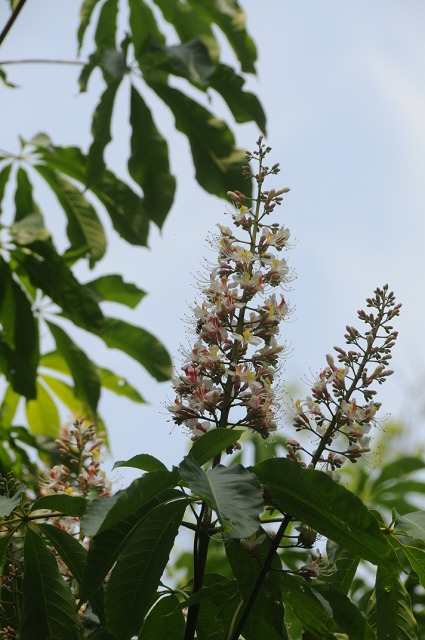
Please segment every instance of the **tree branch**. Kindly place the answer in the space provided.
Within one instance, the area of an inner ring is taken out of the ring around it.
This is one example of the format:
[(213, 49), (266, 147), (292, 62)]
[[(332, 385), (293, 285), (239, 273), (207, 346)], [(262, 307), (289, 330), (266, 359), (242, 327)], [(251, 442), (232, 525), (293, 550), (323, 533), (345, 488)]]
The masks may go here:
[(7, 35), (14, 23), (24, 5), (27, 0), (19, 0), (18, 4), (17, 4), (3, 30), (0, 34), (0, 45), (2, 44)]

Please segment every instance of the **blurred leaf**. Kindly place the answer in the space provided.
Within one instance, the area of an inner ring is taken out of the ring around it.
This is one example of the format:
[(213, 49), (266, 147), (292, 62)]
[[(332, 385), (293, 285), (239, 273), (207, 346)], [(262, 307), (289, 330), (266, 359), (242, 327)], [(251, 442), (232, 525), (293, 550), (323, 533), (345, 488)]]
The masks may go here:
[(190, 488), (194, 495), (201, 498), (215, 511), (226, 534), (232, 538), (244, 538), (249, 536), (259, 529), (260, 523), (259, 516), (263, 509), (262, 491), (255, 475), (246, 470), (243, 466), (238, 464), (231, 467), (226, 467), (218, 465), (206, 472), (200, 466), (192, 456), (188, 454), (179, 466), (181, 478)]
[(85, 283), (85, 287), (89, 289), (97, 296), (99, 301), (108, 301), (123, 304), (133, 309), (137, 307), (140, 302), (146, 294), (146, 292), (138, 288), (135, 284), (124, 281), (121, 275), (113, 275), (102, 276), (92, 281)]
[(345, 594), (328, 584), (322, 584), (320, 580), (312, 583), (310, 588), (313, 594), (317, 595), (319, 599), (325, 600), (325, 607), (330, 608), (332, 612), (332, 617), (342, 632), (345, 632), (350, 640), (375, 640), (375, 636), (372, 630), (359, 610)]
[(17, 183), (15, 195), (15, 213), (14, 222), (16, 223), (21, 221), (25, 218), (32, 215), (37, 214), (40, 219), (41, 215), (38, 207), (34, 201), (32, 195), (33, 188), (26, 171), (20, 166), (16, 174), (16, 183)]
[(92, 132), (93, 140), (88, 153), (87, 160), (87, 184), (90, 185), (97, 182), (100, 176), (104, 174), (106, 166), (104, 160), (104, 150), (111, 140), (111, 120), (116, 94), (119, 87), (120, 81), (114, 81), (109, 85), (101, 96), (93, 115), (92, 124)]
[(0, 216), (2, 212), (1, 206), (3, 199), (6, 187), (8, 182), (12, 167), (12, 164), (6, 164), (0, 171)]
[(189, 0), (189, 3), (203, 13), (210, 23), (215, 23), (223, 32), (241, 64), (242, 71), (251, 73), (255, 73), (255, 68), (254, 64), (257, 57), (255, 44), (246, 31), (245, 26), (246, 16), (236, 0), (222, 0), (218, 2), (215, 0)]
[(18, 222), (14, 223), (9, 229), (10, 235), (13, 242), (18, 245), (29, 245), (37, 240), (46, 241), (50, 236), (49, 230), (45, 228), (42, 217), (37, 213), (35, 214), (30, 214), (23, 218)]
[(102, 313), (93, 295), (78, 282), (64, 261), (56, 252), (53, 246), (47, 242), (37, 241), (31, 244), (31, 252), (18, 250), (11, 251), (11, 255), (28, 274), (32, 284), (43, 291), (54, 302), (61, 308), (63, 315), (69, 319), (78, 326), (92, 331), (101, 327), (103, 318)]
[(166, 42), (165, 38), (159, 29), (153, 12), (149, 6), (142, 0), (129, 0), (130, 15), (129, 19), (135, 54), (137, 60), (146, 46), (146, 42), (164, 46)]
[[(153, 55), (149, 60), (154, 68), (156, 67), (168, 73), (183, 77), (196, 86), (201, 89), (207, 88), (209, 78), (215, 70), (215, 66), (204, 43), (196, 38), (177, 45), (175, 45), (159, 48), (155, 47)], [(142, 69), (144, 60), (140, 57), (139, 61)]]
[(251, 188), (250, 183), (245, 180), (242, 175), (242, 168), (246, 163), (245, 152), (236, 148), (233, 134), (224, 121), (218, 119), (204, 107), (178, 90), (158, 81), (153, 81), (144, 76), (149, 85), (173, 112), (176, 128), (187, 136), (190, 144), (195, 170), (196, 181), (208, 192), (223, 198), (227, 198), (227, 190), (232, 189), (238, 189), (249, 196)]
[(145, 616), (151, 605), (152, 599), (156, 592), (159, 581), (166, 565), (187, 504), (185, 499), (160, 505), (151, 511), (137, 526), (120, 555), (112, 572), (106, 588), (105, 607), (108, 630), (119, 636), (120, 640), (129, 640), (131, 636), (139, 632)]
[[(117, 86), (128, 71), (126, 60), (126, 51), (127, 47), (120, 50), (112, 49), (107, 49), (102, 56), (100, 65), (105, 73), (105, 78), (109, 85), (117, 84)], [(124, 45), (126, 45), (128, 41), (124, 40)]]
[[(323, 638), (334, 637), (333, 634), (337, 629), (331, 612), (327, 611), (321, 602), (309, 587), (305, 579), (292, 575), (283, 572), (281, 576), (282, 592), (282, 599), (285, 605), (291, 608), (293, 612), (300, 621), (305, 629), (313, 633), (315, 637)], [(353, 635), (352, 640), (359, 640), (359, 635)]]
[(118, 461), (113, 465), (113, 469), (121, 467), (125, 467), (136, 468), (145, 471), (167, 470), (166, 466), (163, 463), (153, 456), (148, 454), (139, 454), (126, 461)]
[(25, 536), (24, 552), (25, 562), (25, 568), (23, 586), (23, 597), (21, 635), (22, 640), (81, 640), (82, 629), (73, 594), (60, 573), (54, 555), (46, 546), (38, 534), (28, 527)]
[(425, 542), (425, 512), (421, 511), (414, 511), (416, 512), (408, 513), (402, 516), (395, 512), (396, 524), (397, 529), (401, 528), (401, 532), (412, 538)]
[(106, 0), (101, 9), (97, 26), (95, 33), (95, 38), (96, 48), (100, 50), (115, 49), (116, 43), (117, 15), (118, 17), (118, 0)]
[(64, 357), (69, 367), (74, 383), (75, 396), (82, 401), (87, 403), (93, 413), (96, 413), (100, 396), (101, 386), (97, 368), (84, 352), (71, 339), (62, 328), (51, 322), (46, 322), (55, 340), (57, 349)]
[(425, 589), (425, 551), (416, 547), (410, 546), (405, 544), (398, 539), (396, 539), (398, 543), (403, 551), (406, 557), (409, 564), (418, 577), (420, 583)]
[(36, 398), (36, 377), (39, 358), (39, 340), (38, 323), (32, 312), (31, 302), (13, 277), (9, 266), (0, 255), (0, 279), (2, 286), (0, 293), (0, 350), (0, 368), (8, 381), (16, 392), (28, 398)]
[(102, 225), (94, 208), (76, 187), (49, 167), (41, 165), (34, 165), (37, 171), (44, 178), (55, 194), (68, 219), (67, 234), (73, 249), (86, 249), (90, 259), (89, 263), (91, 267), (104, 256), (106, 249), (106, 238)]
[(143, 624), (142, 630), (139, 636), (139, 640), (180, 640), (184, 637), (185, 624), (185, 620), (182, 612), (178, 609), (179, 601), (176, 595), (170, 594), (158, 600), (147, 616)]
[(407, 476), (409, 474), (424, 469), (424, 462), (420, 458), (414, 457), (403, 457), (383, 466), (382, 470), (377, 479), (373, 482), (372, 486), (374, 491), (383, 484), (387, 482), (396, 482), (398, 478)]
[(131, 141), (131, 155), (128, 161), (128, 167), (130, 175), (143, 190), (146, 210), (151, 220), (161, 227), (172, 205), (174, 198), (176, 183), (175, 179), (170, 172), (167, 143), (156, 128), (151, 112), (136, 89), (132, 85), (131, 94), (131, 102), (130, 123), (132, 128)]
[(79, 417), (87, 417), (87, 406), (85, 412), (83, 403), (77, 399), (74, 393), (74, 389), (68, 384), (59, 379), (42, 373), (39, 377), (50, 391), (75, 415)]
[(110, 348), (114, 348), (119, 349), (141, 364), (157, 381), (164, 381), (169, 379), (172, 371), (172, 363), (169, 354), (159, 341), (151, 334), (142, 328), (132, 325), (124, 321), (115, 318), (105, 317), (101, 330), (95, 332), (105, 343)]
[(201, 466), (213, 459), (217, 455), (222, 452), (230, 446), (234, 444), (240, 439), (244, 432), (243, 430), (219, 429), (215, 429), (208, 431), (192, 444), (190, 451), (190, 454), (197, 462)]
[(229, 107), (236, 122), (241, 123), (255, 121), (261, 131), (265, 134), (266, 126), (266, 115), (260, 102), (256, 96), (250, 92), (246, 92), (242, 90), (245, 83), (244, 79), (240, 76), (230, 67), (223, 64), (218, 64), (214, 72), (209, 78), (209, 85), (221, 95)]
[(26, 406), (26, 415), (29, 427), (33, 433), (46, 435), (54, 438), (58, 436), (61, 424), (59, 413), (57, 408), (51, 396), (41, 384), (37, 381), (37, 395), (36, 399), (27, 401)]
[(78, 30), (77, 36), (78, 42), (78, 51), (80, 51), (82, 44), (85, 32), (90, 23), (90, 21), (93, 11), (99, 0), (83, 0), (80, 10), (80, 24)]
[[(1, 566), (8, 547), (12, 539), (13, 534), (11, 532), (10, 534), (4, 535), (0, 538), (0, 568)], [(0, 501), (0, 510), (1, 508), (1, 499)]]
[(253, 470), (261, 483), (266, 485), (271, 495), (270, 502), (282, 511), (310, 526), (317, 531), (375, 564), (389, 564), (390, 547), (375, 518), (358, 498), (342, 486), (336, 483), (325, 473), (315, 470), (302, 468), (299, 464), (288, 459), (270, 459), (254, 466)]
[(89, 501), (83, 497), (58, 493), (58, 494), (47, 495), (39, 498), (31, 505), (30, 512), (47, 509), (48, 510), (60, 512), (69, 516), (81, 517), (83, 515)]
[(368, 614), (369, 622), (376, 634), (376, 640), (417, 640), (417, 625), (411, 609), (411, 603), (409, 595), (401, 581), (398, 575), (397, 575), (378, 566), (375, 590), (370, 602)]
[(81, 525), (85, 536), (96, 536), (127, 517), (133, 512), (139, 509), (168, 488), (174, 487), (179, 479), (176, 469), (172, 472), (160, 469), (146, 474), (135, 480), (123, 491), (110, 498), (100, 498), (92, 500), (83, 517)]
[(9, 81), (8, 81), (6, 73), (3, 68), (0, 67), (0, 79), (4, 84), (6, 86), (10, 88), (17, 88), (17, 85)]
[(133, 386), (129, 384), (127, 380), (107, 369), (99, 367), (97, 369), (99, 374), (102, 387), (111, 391), (117, 395), (125, 397), (134, 402), (141, 403), (145, 403), (145, 400)]
[(13, 420), (17, 410), (21, 395), (15, 392), (9, 384), (5, 390), (2, 402), (0, 406), (0, 423), (3, 427), (7, 428), (11, 426)]
[(22, 495), (25, 494), (27, 487), (21, 483), (15, 490), (14, 494), (11, 498), (1, 495), (0, 496), (0, 518), (8, 517), (16, 507), (20, 504)]

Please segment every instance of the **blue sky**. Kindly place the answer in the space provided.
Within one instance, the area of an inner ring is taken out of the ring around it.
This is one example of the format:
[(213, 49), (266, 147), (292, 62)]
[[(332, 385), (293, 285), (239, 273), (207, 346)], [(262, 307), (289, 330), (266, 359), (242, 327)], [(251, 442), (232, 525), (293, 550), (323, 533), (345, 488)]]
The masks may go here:
[[(249, 79), (248, 86), (260, 96), (268, 116), (268, 142), (273, 148), (273, 160), (281, 163), (280, 185), (292, 187), (279, 214), (297, 242), (287, 258), (298, 275), (287, 298), (295, 310), (282, 331), (292, 350), (285, 367), (285, 378), (308, 392), (301, 381), (325, 367), (325, 354), (342, 341), (345, 325), (355, 323), (357, 311), (376, 286), (388, 282), (404, 306), (398, 325), (400, 335), (393, 363), (396, 372), (382, 389), (383, 412), (398, 418), (402, 411), (412, 428), (410, 439), (418, 440), (421, 409), (425, 409), (425, 394), (421, 391), (425, 378), (424, 316), (425, 232), (425, 42), (423, 38), (425, 7), (422, 1), (359, 0), (355, 3), (342, 0), (290, 2), (282, 0), (243, 1), (248, 17), (248, 26), (259, 50), (258, 78)], [(185, 344), (185, 324), (181, 321), (196, 298), (195, 278), (206, 253), (205, 238), (223, 218), (225, 203), (202, 192), (195, 183), (187, 142), (174, 132), (172, 118), (162, 106), (155, 104), (157, 123), (170, 138), (172, 166), (179, 182), (176, 203), (161, 233), (152, 233), (150, 250), (132, 248), (119, 241), (111, 230), (109, 256), (100, 266), (99, 273), (119, 272), (151, 293), (128, 319), (154, 332), (176, 357), (180, 342)], [(87, 95), (79, 95), (74, 67), (22, 65), (7, 68), (9, 77), (22, 88), (12, 92), (0, 86), (0, 148), (18, 149), (17, 134), (27, 137), (46, 130), (57, 144), (89, 145), (90, 117), (100, 86), (94, 80)], [(110, 426), (113, 455), (119, 460), (145, 450), (170, 464), (177, 463), (187, 448), (187, 438), (170, 424), (162, 403), (173, 396), (168, 385), (158, 385), (135, 364), (116, 352), (107, 352), (80, 332), (78, 336), (98, 362), (122, 372), (151, 403), (147, 408), (105, 396), (101, 411)], [(34, 57), (75, 58), (78, 4), (46, 0), (28, 1), (0, 51), (0, 60)], [(126, 93), (123, 89), (114, 117), (114, 142), (108, 150), (109, 163), (123, 176), (128, 145)], [(252, 148), (259, 133), (253, 125), (236, 127), (239, 146)], [(38, 198), (45, 205), (48, 220), (55, 219), (55, 202), (42, 192)], [(0, 3), (0, 23), (5, 24), (9, 9), (5, 0)], [(232, 120), (219, 99), (212, 102), (225, 119)], [(112, 306), (110, 312), (126, 317), (126, 310)], [(53, 223), (58, 234), (63, 234), (63, 221)], [(227, 63), (235, 63), (226, 49)]]

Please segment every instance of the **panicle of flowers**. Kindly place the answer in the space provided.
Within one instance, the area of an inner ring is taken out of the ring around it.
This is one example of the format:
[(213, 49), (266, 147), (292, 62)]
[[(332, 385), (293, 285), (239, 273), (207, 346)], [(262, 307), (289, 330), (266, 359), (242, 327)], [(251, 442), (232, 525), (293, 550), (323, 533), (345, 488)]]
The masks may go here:
[(106, 476), (105, 472), (101, 467), (106, 448), (102, 437), (96, 433), (96, 428), (94, 424), (86, 424), (84, 420), (75, 420), (71, 426), (65, 425), (62, 429), (61, 435), (57, 442), (62, 463), (54, 466), (42, 474), (40, 480), (41, 494), (46, 495), (61, 493), (85, 497), (106, 496), (110, 493), (111, 485)]
[(247, 153), (247, 159), (256, 163), (258, 170), (254, 175), (247, 164), (243, 170), (246, 178), (256, 183), (256, 197), (251, 199), (240, 191), (231, 191), (227, 193), (235, 206), (232, 214), (233, 228), (218, 224), (219, 232), (212, 243), (219, 256), (202, 290), (203, 301), (193, 308), (196, 331), (195, 343), (181, 369), (182, 373), (173, 377), (173, 386), (176, 393), (175, 402), (168, 407), (176, 424), (183, 425), (192, 431), (192, 439), (196, 440), (211, 428), (246, 427), (266, 438), (276, 429), (276, 400), (273, 388), (278, 360), (285, 346), (278, 344), (279, 325), (288, 312), (288, 306), (280, 289), (292, 278), (286, 261), (279, 253), (288, 246), (290, 230), (276, 222), (269, 222), (268, 217), (282, 201), (282, 197), (290, 189), (264, 190), (263, 185), (266, 178), (279, 172), (279, 165), (265, 166), (264, 159), (271, 149), (263, 144), (260, 137), (255, 153)]
[[(318, 439), (319, 443), (314, 452), (309, 452), (295, 439), (287, 441), (288, 457), (313, 467), (320, 463), (334, 479), (339, 479), (338, 470), (346, 460), (355, 462), (365, 453), (369, 451), (370, 431), (372, 426), (376, 424), (375, 416), (381, 405), (374, 399), (377, 392), (374, 386), (381, 384), (394, 372), (387, 368), (397, 336), (391, 323), (394, 318), (399, 315), (401, 304), (396, 304), (393, 292), (385, 285), (382, 289), (377, 288), (374, 293), (374, 297), (367, 299), (367, 306), (371, 311), (358, 310), (358, 317), (366, 326), (363, 333), (351, 326), (346, 327), (345, 339), (350, 348), (346, 350), (335, 346), (337, 363), (332, 355), (326, 355), (327, 366), (318, 376), (311, 388), (311, 395), (302, 400), (297, 400), (294, 409), (294, 426), (297, 431), (308, 431)], [(310, 459), (309, 463), (302, 458), (304, 452)]]

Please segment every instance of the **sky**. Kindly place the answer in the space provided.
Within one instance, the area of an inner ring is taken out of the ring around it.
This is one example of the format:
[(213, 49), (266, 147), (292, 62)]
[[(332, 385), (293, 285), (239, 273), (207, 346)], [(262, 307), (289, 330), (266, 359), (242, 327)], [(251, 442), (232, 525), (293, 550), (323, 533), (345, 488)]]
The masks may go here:
[[(286, 256), (297, 276), (286, 296), (294, 311), (281, 332), (290, 352), (283, 371), (288, 385), (299, 386), (301, 395), (308, 395), (306, 381), (326, 366), (325, 355), (336, 345), (342, 345), (345, 324), (355, 324), (357, 311), (376, 287), (388, 283), (404, 306), (397, 324), (400, 334), (393, 361), (394, 373), (377, 398), (383, 402), (382, 416), (402, 417), (409, 427), (401, 442), (423, 446), (425, 366), (424, 322), (425, 234), (425, 43), (423, 36), (425, 5), (421, 0), (397, 1), (304, 0), (300, 3), (281, 0), (244, 1), (248, 28), (258, 47), (258, 75), (247, 80), (247, 87), (260, 97), (268, 117), (267, 141), (273, 149), (271, 161), (281, 163), (280, 185), (292, 188), (279, 212), (282, 222), (291, 229), (294, 247)], [(173, 119), (163, 106), (153, 100), (158, 125), (170, 141), (171, 163), (178, 180), (176, 202), (161, 232), (152, 231), (149, 249), (129, 247), (117, 237), (107, 219), (103, 218), (110, 240), (108, 256), (92, 274), (80, 269), (81, 279), (116, 271), (150, 293), (134, 313), (112, 304), (105, 310), (152, 331), (166, 345), (178, 365), (179, 344), (186, 346), (186, 326), (183, 320), (198, 295), (195, 280), (208, 253), (204, 242), (217, 223), (224, 221), (225, 202), (203, 192), (195, 182), (188, 145), (184, 137), (174, 131)], [(76, 144), (87, 150), (90, 140), (90, 119), (101, 85), (95, 76), (87, 94), (79, 95), (77, 83), (78, 69), (67, 65), (5, 65), (9, 78), (21, 87), (13, 91), (0, 86), (0, 149), (18, 150), (18, 135), (28, 138), (40, 131), (46, 131), (57, 145)], [(75, 335), (99, 364), (115, 369), (135, 385), (150, 404), (142, 406), (105, 394), (100, 409), (109, 427), (113, 459), (125, 459), (144, 451), (160, 458), (168, 465), (177, 464), (188, 448), (189, 437), (171, 423), (163, 404), (174, 398), (170, 385), (156, 383), (135, 363), (117, 352), (104, 350), (99, 342), (77, 330)], [(33, 58), (75, 59), (79, 3), (55, 0), (29, 0), (0, 50), (0, 61)], [(109, 165), (123, 177), (128, 154), (127, 87), (122, 89), (113, 120), (114, 140), (106, 152)], [(52, 196), (40, 189), (38, 199), (61, 244), (64, 225)], [(252, 149), (259, 133), (253, 124), (233, 126), (240, 147)], [(230, 114), (218, 97), (211, 106), (231, 124)], [(0, 0), (0, 25), (6, 24), (10, 4)], [(235, 65), (231, 52), (224, 46), (225, 62)]]

